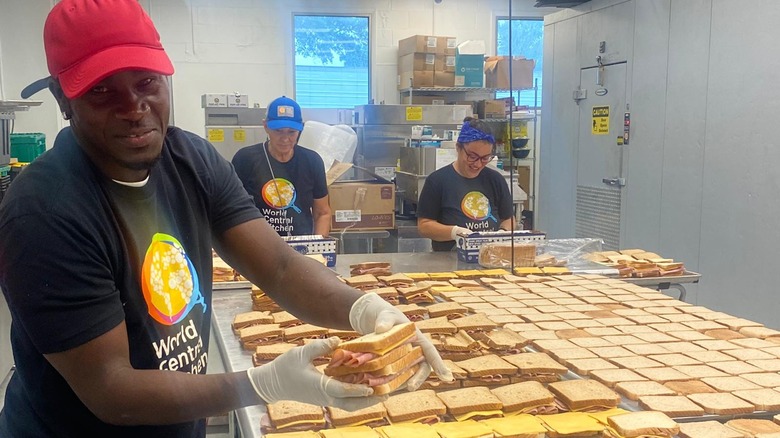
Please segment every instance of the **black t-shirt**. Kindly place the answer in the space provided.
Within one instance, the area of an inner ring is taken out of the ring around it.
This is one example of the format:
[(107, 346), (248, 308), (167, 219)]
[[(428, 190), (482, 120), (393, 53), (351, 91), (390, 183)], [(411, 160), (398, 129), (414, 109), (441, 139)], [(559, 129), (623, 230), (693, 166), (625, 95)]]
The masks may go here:
[[(283, 163), (278, 161), (267, 152), (267, 143), (249, 146), (241, 149), (237, 152), (232, 161), (237, 174), (242, 181), (246, 190), (254, 199), (256, 205), (261, 211), (270, 225), (281, 235), (304, 235), (313, 234), (313, 223), (312, 212), (313, 200), (323, 198), (328, 194), (323, 159), (315, 152), (298, 145), (294, 146), (293, 157), (287, 162)], [(269, 163), (273, 170), (269, 170)]]
[[(432, 172), (426, 179), (418, 200), (417, 217), (431, 219), (446, 225), (455, 225), (467, 228), (473, 231), (486, 231), (497, 230), (501, 222), (512, 216), (512, 201), (506, 181), (497, 171), (485, 167), (476, 178), (467, 178), (458, 174), (452, 164)], [(432, 241), (433, 251), (447, 251), (453, 249), (454, 241)]]
[(0, 436), (24, 437), (43, 436), (74, 437), (97, 436), (192, 437), (205, 435), (204, 420), (169, 426), (120, 427), (102, 423), (85, 406), (42, 354), (66, 351), (102, 335), (124, 321), (127, 327), (131, 363), (135, 369), (157, 369), (204, 374), (207, 366), (211, 310), (212, 238), (236, 225), (261, 216), (227, 161), (221, 158), (209, 142), (172, 126), (167, 132), (160, 159), (154, 164), (144, 187), (127, 187), (103, 177), (82, 151), (69, 127), (60, 132), (52, 149), (35, 160), (14, 181), (0, 207), (0, 284), (12, 314), (11, 341), (17, 368), (7, 388), (4, 410), (0, 416)]

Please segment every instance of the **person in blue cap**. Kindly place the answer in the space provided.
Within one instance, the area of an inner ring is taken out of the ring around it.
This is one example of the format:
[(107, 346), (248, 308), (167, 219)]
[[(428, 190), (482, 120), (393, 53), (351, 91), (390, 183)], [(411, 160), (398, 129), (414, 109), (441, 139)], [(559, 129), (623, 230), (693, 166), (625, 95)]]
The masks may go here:
[(487, 122), (467, 117), (464, 121), (456, 143), (457, 159), (451, 164), (435, 171), (427, 177), (419, 197), (417, 209), (418, 229), (421, 236), (432, 239), (432, 250), (437, 251), (448, 251), (453, 249), (457, 235), (481, 231), (512, 230), (512, 200), (506, 180), (495, 170), (485, 167), (496, 155), (496, 141)]
[(323, 160), (317, 153), (296, 144), (304, 125), (300, 107), (293, 99), (283, 96), (272, 101), (268, 106), (264, 127), (268, 137), (267, 141), (240, 149), (231, 161), (246, 190), (250, 194), (268, 222), (280, 235), (308, 235), (315, 234), (327, 236), (330, 230), (331, 212)]

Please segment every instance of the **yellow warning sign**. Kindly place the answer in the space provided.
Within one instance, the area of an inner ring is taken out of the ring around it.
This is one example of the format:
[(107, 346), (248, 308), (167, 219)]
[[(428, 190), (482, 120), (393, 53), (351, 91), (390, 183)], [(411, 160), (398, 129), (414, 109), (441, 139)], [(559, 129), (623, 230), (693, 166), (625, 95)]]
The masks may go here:
[(224, 142), (224, 130), (222, 129), (209, 129), (208, 132), (208, 140), (213, 143), (214, 142)]
[(233, 133), (233, 140), (236, 142), (245, 142), (246, 140), (246, 131), (243, 129), (235, 129)]
[(421, 121), (423, 120), (422, 111), (422, 107), (415, 107), (411, 106), (406, 108), (406, 121)]
[(610, 106), (593, 106), (592, 109), (592, 135), (609, 135), (609, 118)]

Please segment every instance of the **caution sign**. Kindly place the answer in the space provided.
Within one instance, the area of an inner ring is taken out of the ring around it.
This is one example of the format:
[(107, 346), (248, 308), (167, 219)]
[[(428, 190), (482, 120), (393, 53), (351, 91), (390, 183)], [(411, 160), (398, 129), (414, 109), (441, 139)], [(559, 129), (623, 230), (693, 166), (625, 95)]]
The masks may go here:
[(218, 142), (225, 142), (224, 131), (223, 129), (208, 129), (207, 136), (209, 141), (213, 143)]
[(234, 142), (240, 142), (242, 143), (246, 141), (246, 131), (243, 129), (235, 129), (233, 133), (233, 138)]
[(593, 106), (592, 109), (592, 135), (609, 135), (609, 118), (610, 106)]
[(423, 121), (423, 112), (422, 107), (406, 107), (406, 121)]

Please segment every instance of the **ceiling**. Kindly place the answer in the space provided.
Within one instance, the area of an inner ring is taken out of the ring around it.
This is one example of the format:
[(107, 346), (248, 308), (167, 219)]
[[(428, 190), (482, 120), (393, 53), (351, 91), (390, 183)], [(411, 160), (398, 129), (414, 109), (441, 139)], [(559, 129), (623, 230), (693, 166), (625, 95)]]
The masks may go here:
[(535, 7), (547, 7), (570, 8), (587, 2), (590, 0), (536, 0)]

